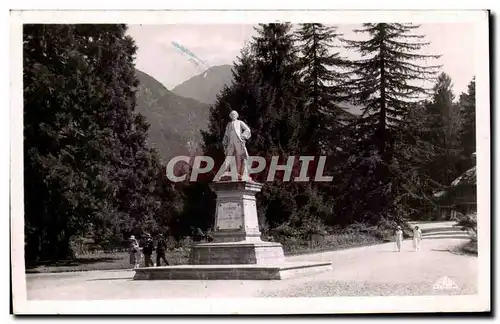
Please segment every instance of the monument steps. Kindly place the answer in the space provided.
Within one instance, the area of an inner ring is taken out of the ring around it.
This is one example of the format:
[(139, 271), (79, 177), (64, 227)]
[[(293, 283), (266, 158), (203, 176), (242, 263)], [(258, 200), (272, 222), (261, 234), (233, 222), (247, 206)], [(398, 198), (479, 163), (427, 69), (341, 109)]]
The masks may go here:
[(447, 227), (449, 228), (442, 227), (438, 227), (440, 228), (436, 228), (429, 230), (425, 231), (422, 235), (423, 239), (467, 239), (471, 237), (470, 233), (461, 229), (462, 228), (454, 227)]
[(457, 235), (470, 236), (470, 234), (468, 232), (464, 231), (438, 231), (430, 233), (424, 234), (423, 233), (423, 237), (428, 237), (445, 235)]
[(438, 232), (465, 232), (460, 227), (454, 226), (452, 227), (437, 227), (433, 228), (425, 229), (422, 230), (423, 235)]
[(134, 280), (280, 280), (332, 270), (332, 266), (331, 262), (326, 262), (288, 262), (273, 264), (238, 264), (216, 265), (189, 265), (167, 266), (135, 269), (135, 273)]

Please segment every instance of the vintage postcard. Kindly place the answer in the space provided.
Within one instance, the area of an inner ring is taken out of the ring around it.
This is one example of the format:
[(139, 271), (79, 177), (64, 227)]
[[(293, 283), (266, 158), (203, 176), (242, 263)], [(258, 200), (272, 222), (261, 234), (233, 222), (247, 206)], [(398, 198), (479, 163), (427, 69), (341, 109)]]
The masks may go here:
[(193, 11), (10, 11), (11, 97), (11, 222), (13, 309), (15, 314), (314, 314), (491, 312), (489, 20), (489, 11)]

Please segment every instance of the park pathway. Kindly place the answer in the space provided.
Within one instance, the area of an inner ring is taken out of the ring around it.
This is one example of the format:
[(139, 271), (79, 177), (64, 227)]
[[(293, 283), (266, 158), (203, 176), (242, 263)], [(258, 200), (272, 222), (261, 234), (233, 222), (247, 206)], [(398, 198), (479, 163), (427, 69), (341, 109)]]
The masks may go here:
[(467, 239), (443, 238), (422, 241), (422, 251), (414, 252), (410, 241), (404, 241), (402, 252), (396, 252), (394, 243), (389, 243), (338, 251), (288, 257), (286, 261), (311, 260), (327, 260), (333, 262), (333, 271), (290, 279), (274, 281), (246, 281), (238, 280), (226, 281), (222, 280), (210, 281), (132, 281), (133, 271), (98, 271), (74, 273), (44, 274), (27, 274), (27, 299), (58, 300), (131, 299), (162, 298), (220, 298), (243, 297), (288, 297), (369, 296), (477, 294), (477, 276), (478, 270), (477, 257), (457, 254), (451, 252), (457, 245), (465, 243)]

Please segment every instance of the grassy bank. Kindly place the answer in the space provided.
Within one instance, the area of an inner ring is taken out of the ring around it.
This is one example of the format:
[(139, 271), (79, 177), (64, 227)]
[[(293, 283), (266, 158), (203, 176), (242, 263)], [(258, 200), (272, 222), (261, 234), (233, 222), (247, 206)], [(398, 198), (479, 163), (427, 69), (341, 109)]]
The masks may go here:
[(315, 253), (329, 251), (341, 250), (355, 247), (366, 246), (383, 243), (383, 240), (371, 235), (363, 233), (347, 233), (345, 234), (337, 234), (325, 236), (319, 242), (315, 242), (299, 240), (287, 240), (281, 241), (285, 255), (295, 255)]
[[(51, 264), (28, 266), (25, 273), (50, 273), (101, 270), (111, 270), (130, 269), (128, 252), (117, 252), (115, 253), (99, 253), (80, 257), (73, 261), (64, 261)], [(362, 233), (351, 233), (347, 234), (336, 234), (322, 237), (320, 241), (309, 241), (289, 239), (282, 241), (285, 255), (296, 255), (339, 250), (355, 247), (372, 245), (382, 243), (382, 241), (370, 235)], [(181, 247), (172, 250), (167, 253), (167, 258), (171, 265), (179, 265), (188, 263), (189, 253), (189, 248)]]
[[(70, 261), (64, 261), (48, 264), (27, 266), (26, 273), (45, 273), (68, 272), (82, 271), (105, 270), (111, 270), (130, 269), (129, 258), (129, 254), (125, 252), (106, 253), (102, 252), (93, 254), (80, 256), (76, 260)], [(186, 264), (188, 263), (189, 249), (185, 248), (178, 248), (168, 252), (167, 259), (171, 265)], [(153, 255), (153, 261), (155, 261), (155, 255)]]

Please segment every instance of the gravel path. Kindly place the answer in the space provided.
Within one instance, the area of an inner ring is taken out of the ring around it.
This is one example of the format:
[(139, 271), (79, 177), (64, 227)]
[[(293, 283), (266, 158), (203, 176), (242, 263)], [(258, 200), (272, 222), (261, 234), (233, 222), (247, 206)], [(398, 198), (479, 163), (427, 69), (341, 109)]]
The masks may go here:
[[(333, 262), (334, 271), (291, 279), (274, 281), (240, 281), (236, 280), (196, 281), (132, 281), (133, 271), (100, 271), (73, 273), (43, 274), (27, 274), (27, 299), (64, 300), (179, 298), (187, 297), (208, 298), (253, 297), (313, 297), (342, 296), (372, 296), (477, 294), (477, 276), (478, 266), (476, 257), (450, 253), (452, 248), (467, 241), (455, 239), (439, 239), (437, 240), (423, 240), (421, 252), (412, 252), (411, 241), (403, 242), (403, 252), (395, 252), (394, 243), (390, 243), (339, 251), (289, 257), (288, 261), (311, 260), (327, 260)], [(434, 284), (442, 277), (449, 277), (457, 286), (453, 289), (433, 289)]]

